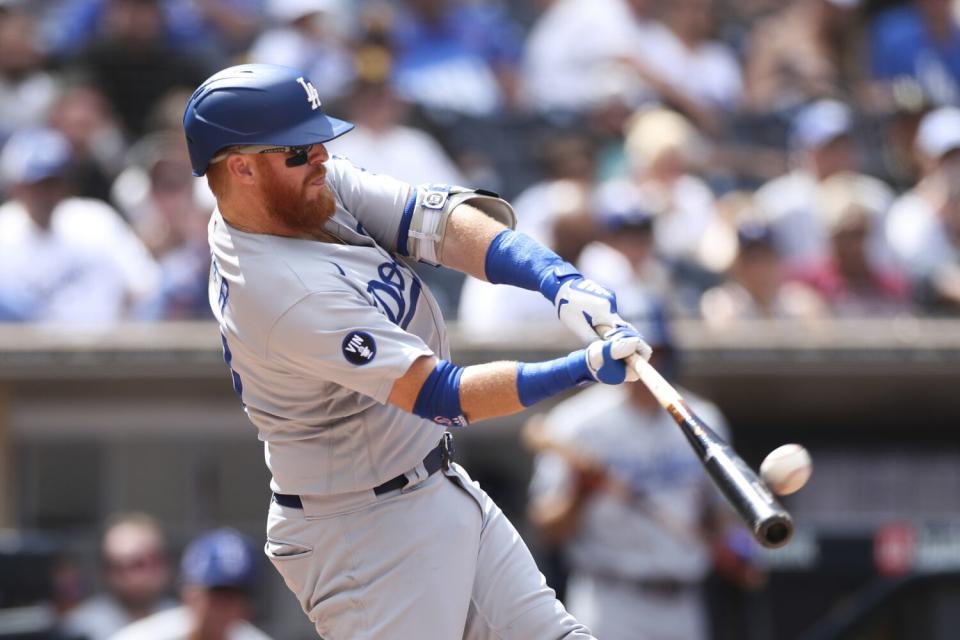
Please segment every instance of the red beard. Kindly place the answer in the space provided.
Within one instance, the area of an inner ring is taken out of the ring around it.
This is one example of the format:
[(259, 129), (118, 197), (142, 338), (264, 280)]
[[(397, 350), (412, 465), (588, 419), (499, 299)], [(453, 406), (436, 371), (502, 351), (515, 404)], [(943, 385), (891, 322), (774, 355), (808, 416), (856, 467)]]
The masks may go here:
[[(260, 171), (264, 174), (263, 193), (266, 206), (271, 217), (280, 222), (286, 227), (297, 234), (303, 234), (316, 238), (330, 237), (323, 227), (335, 210), (335, 197), (329, 188), (325, 183), (320, 189), (309, 184), (325, 174), (325, 170), (320, 168), (310, 173), (299, 187), (287, 181), (281, 181), (279, 176), (267, 162), (262, 162)], [(315, 195), (307, 195), (308, 190), (316, 191)]]

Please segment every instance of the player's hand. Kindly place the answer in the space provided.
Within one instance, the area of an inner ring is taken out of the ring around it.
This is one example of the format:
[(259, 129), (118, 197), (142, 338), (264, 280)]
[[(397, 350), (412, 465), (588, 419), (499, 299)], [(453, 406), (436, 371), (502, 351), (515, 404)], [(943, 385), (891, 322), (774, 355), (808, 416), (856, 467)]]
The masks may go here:
[(636, 330), (628, 326), (613, 329), (603, 340), (598, 340), (589, 345), (585, 350), (587, 367), (594, 380), (607, 384), (613, 385), (637, 380), (639, 376), (634, 369), (626, 364), (625, 358), (637, 352), (641, 344), (645, 344)]
[(652, 350), (635, 329), (617, 313), (617, 302), (615, 293), (593, 281), (578, 275), (565, 280), (558, 291), (554, 303), (559, 319), (572, 331), (585, 342), (589, 342), (597, 338), (597, 326), (614, 327), (608, 334), (600, 337), (606, 338), (621, 328), (629, 329), (640, 338), (637, 343), (636, 353), (648, 361)]

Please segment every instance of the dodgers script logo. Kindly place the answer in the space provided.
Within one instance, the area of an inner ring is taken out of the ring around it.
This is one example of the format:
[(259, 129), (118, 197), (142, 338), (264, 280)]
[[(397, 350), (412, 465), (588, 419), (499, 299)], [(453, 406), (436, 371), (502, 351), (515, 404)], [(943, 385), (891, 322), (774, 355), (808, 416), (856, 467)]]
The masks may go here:
[(399, 325), (402, 329), (406, 329), (412, 320), (416, 309), (421, 289), (421, 283), (415, 276), (411, 275), (412, 283), (410, 289), (408, 302), (406, 291), (406, 279), (400, 265), (395, 262), (384, 262), (378, 266), (378, 274), (381, 280), (372, 280), (368, 282), (367, 290), (374, 298), (377, 305), (393, 323)]
[(360, 366), (364, 365), (372, 361), (376, 354), (376, 344), (374, 338), (368, 333), (360, 331), (351, 331), (344, 339), (342, 343), (342, 351), (345, 358), (353, 364)]
[(302, 76), (297, 78), (297, 82), (303, 87), (307, 95), (307, 99), (310, 103), (313, 110), (320, 108), (321, 104), (319, 94), (311, 82), (307, 81)]

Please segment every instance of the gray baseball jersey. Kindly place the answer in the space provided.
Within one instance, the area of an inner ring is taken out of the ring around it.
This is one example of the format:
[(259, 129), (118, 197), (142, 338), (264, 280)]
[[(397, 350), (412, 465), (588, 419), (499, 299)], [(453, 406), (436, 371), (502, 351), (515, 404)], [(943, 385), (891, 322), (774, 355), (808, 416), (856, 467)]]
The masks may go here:
[[(626, 388), (597, 385), (557, 405), (547, 417), (551, 438), (571, 446), (600, 462), (614, 474), (646, 497), (638, 506), (608, 493), (596, 494), (585, 506), (581, 525), (566, 549), (574, 571), (617, 575), (629, 579), (672, 579), (695, 582), (703, 578), (710, 566), (710, 555), (706, 540), (698, 536), (682, 536), (679, 532), (698, 532), (705, 508), (723, 501), (684, 437), (667, 413), (658, 407), (650, 413), (638, 409), (629, 400)], [(555, 454), (547, 453), (538, 456), (530, 489), (534, 495), (572, 491), (572, 473), (568, 465)], [(726, 435), (726, 425), (716, 407), (688, 392), (682, 392), (691, 409), (721, 434)]]
[(340, 157), (328, 160), (326, 181), (336, 197), (336, 212), (325, 228), (344, 244), (245, 233), (230, 226), (215, 211), (208, 226), (212, 256), (209, 301), (220, 326), (225, 360), (232, 370), (234, 387), (265, 445), (265, 459), (273, 477), (270, 488), (283, 494), (324, 495), (369, 489), (415, 467), (436, 444), (445, 428), (385, 403), (394, 383), (420, 355), (449, 356), (445, 327), (436, 301), (410, 268), (394, 253), (402, 243), (414, 204), (415, 188), (391, 178), (366, 172)]

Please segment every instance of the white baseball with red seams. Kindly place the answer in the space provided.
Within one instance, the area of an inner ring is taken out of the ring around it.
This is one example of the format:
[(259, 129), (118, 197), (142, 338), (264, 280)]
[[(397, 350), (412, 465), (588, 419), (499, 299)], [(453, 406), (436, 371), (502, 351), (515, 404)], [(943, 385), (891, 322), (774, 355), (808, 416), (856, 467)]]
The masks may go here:
[(773, 492), (779, 495), (789, 495), (801, 489), (808, 481), (812, 473), (812, 462), (808, 451), (802, 446), (798, 444), (785, 444), (772, 451), (762, 462), (760, 468), (760, 474), (763, 480)]

